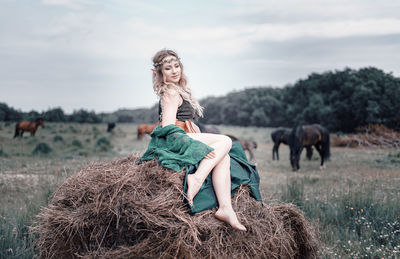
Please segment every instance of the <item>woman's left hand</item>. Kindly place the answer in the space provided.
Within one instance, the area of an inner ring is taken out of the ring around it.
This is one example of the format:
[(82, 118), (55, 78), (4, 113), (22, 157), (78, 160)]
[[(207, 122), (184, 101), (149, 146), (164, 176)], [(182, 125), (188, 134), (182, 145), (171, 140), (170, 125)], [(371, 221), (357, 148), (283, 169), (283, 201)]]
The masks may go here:
[(211, 151), (205, 156), (205, 159), (212, 159), (216, 157), (214, 156), (216, 156), (214, 151), (215, 150)]

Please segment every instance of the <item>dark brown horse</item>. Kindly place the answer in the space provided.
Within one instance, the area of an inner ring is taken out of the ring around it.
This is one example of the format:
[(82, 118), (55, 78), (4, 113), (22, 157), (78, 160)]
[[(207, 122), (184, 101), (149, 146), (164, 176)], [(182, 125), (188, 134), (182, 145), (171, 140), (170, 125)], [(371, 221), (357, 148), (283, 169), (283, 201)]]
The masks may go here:
[(271, 135), (271, 139), (273, 140), (274, 144), (272, 152), (273, 160), (275, 160), (275, 153), (276, 155), (277, 160), (279, 160), (279, 147), (281, 143), (288, 145), (289, 139), (291, 133), (291, 129), (287, 128), (278, 128), (278, 129), (272, 132)]
[[(292, 129), (288, 128), (280, 127), (271, 133), (271, 139), (273, 140), (274, 144), (272, 151), (272, 157), (274, 161), (275, 159), (275, 153), (276, 155), (276, 159), (279, 160), (279, 147), (281, 143), (288, 145), (289, 145), (289, 141)], [(313, 146), (305, 146), (306, 148), (307, 153), (306, 154), (308, 159), (311, 160), (313, 152), (312, 147)]]
[(137, 139), (140, 140), (144, 137), (145, 134), (150, 134), (159, 123), (158, 122), (154, 124), (141, 124), (138, 126), (137, 133)]
[(117, 125), (113, 122), (109, 122), (107, 126), (107, 132), (111, 133), (115, 127)]
[(328, 130), (322, 126), (318, 124), (314, 124), (312, 125), (298, 126), (294, 128), (291, 133), (289, 141), (290, 151), (290, 160), (292, 167), (293, 171), (300, 169), (299, 162), (302, 150), (306, 146), (314, 146), (317, 150), (320, 155), (321, 159), (321, 169), (324, 165), (324, 160), (330, 157), (330, 138)]
[(34, 121), (35, 122), (25, 121), (21, 121), (16, 124), (15, 133), (14, 138), (18, 137), (16, 136), (22, 137), (24, 132), (28, 130), (31, 134), (31, 136), (34, 136), (38, 126), (40, 126), (44, 127), (45, 125), (45, 123), (43, 119), (41, 118), (39, 118)]

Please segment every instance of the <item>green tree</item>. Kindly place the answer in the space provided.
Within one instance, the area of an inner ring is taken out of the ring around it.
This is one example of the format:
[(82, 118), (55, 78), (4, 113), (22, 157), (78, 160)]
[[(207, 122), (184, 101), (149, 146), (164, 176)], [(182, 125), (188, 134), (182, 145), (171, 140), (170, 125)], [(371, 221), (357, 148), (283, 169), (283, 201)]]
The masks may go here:
[(66, 117), (62, 108), (59, 107), (57, 108), (50, 109), (43, 113), (43, 116), (44, 120), (52, 122), (64, 122), (66, 121)]

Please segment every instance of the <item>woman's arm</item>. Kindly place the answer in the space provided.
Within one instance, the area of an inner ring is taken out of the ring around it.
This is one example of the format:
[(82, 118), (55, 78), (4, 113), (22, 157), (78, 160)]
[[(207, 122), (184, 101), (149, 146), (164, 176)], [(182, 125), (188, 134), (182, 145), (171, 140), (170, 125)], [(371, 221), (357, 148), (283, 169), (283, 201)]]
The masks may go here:
[(164, 127), (171, 124), (175, 125), (176, 119), (177, 110), (182, 101), (181, 97), (177, 91), (172, 89), (169, 89), (169, 90), (162, 94), (161, 100), (162, 110), (162, 119), (161, 123), (162, 127)]

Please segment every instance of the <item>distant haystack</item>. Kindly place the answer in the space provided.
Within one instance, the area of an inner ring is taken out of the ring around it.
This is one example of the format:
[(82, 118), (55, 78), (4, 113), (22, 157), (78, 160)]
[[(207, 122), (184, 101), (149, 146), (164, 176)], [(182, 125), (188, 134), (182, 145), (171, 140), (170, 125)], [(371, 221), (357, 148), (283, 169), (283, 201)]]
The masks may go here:
[(357, 134), (351, 134), (342, 136), (338, 136), (331, 134), (331, 138), (332, 146), (343, 147), (352, 147), (352, 148), (364, 146), (365, 147), (393, 147), (397, 148), (400, 147), (400, 133), (388, 128), (383, 125), (379, 124), (373, 124), (367, 126), (356, 128)]
[(33, 231), (39, 234), (38, 245), (42, 258), (70, 258), (74, 257), (93, 258), (270, 258), (317, 258), (319, 244), (314, 229), (298, 208), (290, 204), (280, 204), (268, 205), (258, 202), (251, 197), (247, 188), (241, 186), (233, 198), (233, 205), (241, 222), (249, 229), (245, 233), (237, 231), (214, 217), (215, 209), (202, 212), (191, 216), (184, 202), (182, 189), (183, 173), (175, 173), (158, 165), (157, 161), (150, 161), (137, 166), (138, 157), (130, 157), (105, 164), (92, 164), (70, 178), (58, 189), (49, 205), (39, 214)]

